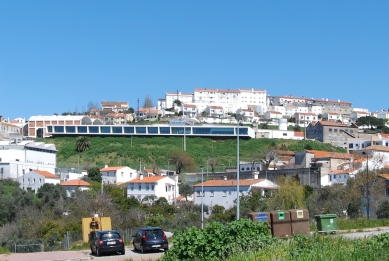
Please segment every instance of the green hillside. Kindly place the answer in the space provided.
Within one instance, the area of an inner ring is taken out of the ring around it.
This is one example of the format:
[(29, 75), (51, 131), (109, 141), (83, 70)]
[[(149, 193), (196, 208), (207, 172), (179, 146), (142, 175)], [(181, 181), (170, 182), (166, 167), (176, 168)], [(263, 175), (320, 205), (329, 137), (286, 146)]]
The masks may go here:
[[(101, 167), (105, 165), (114, 166), (123, 165), (138, 169), (140, 165), (149, 168), (157, 167), (166, 169), (170, 163), (170, 169), (174, 169), (172, 161), (168, 161), (173, 151), (181, 155), (187, 155), (195, 162), (188, 168), (183, 168), (182, 172), (187, 172), (196, 171), (198, 165), (206, 166), (207, 160), (212, 159), (216, 164), (216, 171), (229, 166), (236, 166), (237, 139), (220, 139), (214, 140), (210, 138), (186, 138), (186, 154), (183, 150), (183, 145), (184, 141), (182, 137), (135, 137), (131, 138), (123, 137), (90, 137), (91, 148), (81, 153), (77, 152), (75, 148), (77, 138), (73, 137), (61, 137), (59, 138), (48, 138), (40, 140), (46, 143), (54, 143), (58, 151), (57, 156), (57, 166), (67, 168), (80, 166), (83, 170), (94, 166)], [(261, 158), (268, 151), (272, 149), (279, 149), (293, 151), (300, 151), (304, 149), (324, 150), (329, 151), (346, 152), (341, 148), (336, 148), (328, 144), (307, 140), (300, 141), (279, 139), (269, 139), (264, 138), (258, 139), (240, 140), (240, 161), (250, 161)]]

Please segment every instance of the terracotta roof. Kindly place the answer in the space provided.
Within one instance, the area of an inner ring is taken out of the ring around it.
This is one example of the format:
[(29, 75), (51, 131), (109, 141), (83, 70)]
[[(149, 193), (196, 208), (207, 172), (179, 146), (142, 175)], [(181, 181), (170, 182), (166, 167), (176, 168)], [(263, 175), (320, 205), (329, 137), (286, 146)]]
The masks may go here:
[(221, 106), (208, 106), (212, 109), (223, 109), (223, 107)]
[(107, 117), (125, 117), (126, 115), (127, 114), (119, 113), (110, 113), (105, 116)]
[(296, 112), (296, 114), (302, 115), (315, 116), (317, 115), (313, 113), (311, 113), (307, 112), (309, 113), (303, 112)]
[(282, 114), (282, 113), (275, 111), (267, 111), (267, 112), (275, 114)]
[(196, 107), (196, 105), (194, 104), (184, 104), (184, 107)]
[(66, 181), (60, 184), (62, 186), (76, 186), (80, 187), (81, 186), (85, 186), (89, 187), (90, 185), (91, 184), (83, 180), (69, 180), (67, 181)]
[[(203, 186), (208, 187), (228, 187), (235, 186), (237, 185), (237, 181), (235, 180), (208, 180), (203, 183)], [(262, 181), (265, 179), (259, 179), (249, 180), (245, 179), (247, 180), (240, 180), (240, 186), (249, 186)], [(193, 186), (194, 187), (200, 187), (202, 186), (201, 183)]]
[(294, 134), (295, 137), (304, 137), (304, 132), (295, 131)]
[(167, 177), (163, 176), (151, 176), (149, 177), (145, 177), (142, 179), (139, 178), (139, 177), (132, 180), (127, 183), (151, 183), (156, 182)]
[(276, 155), (287, 155), (294, 156), (295, 154), (295, 152), (291, 151), (276, 150), (274, 151), (278, 154)]
[(373, 146), (366, 147), (365, 150), (383, 151), (388, 152), (389, 152), (389, 147), (385, 146), (377, 145), (371, 145)]
[(109, 167), (100, 169), (100, 172), (115, 171), (119, 170), (120, 169), (125, 168), (125, 166), (117, 166), (115, 167)]
[(330, 158), (347, 159), (351, 159), (352, 157), (352, 155), (347, 153), (331, 152), (326, 151), (310, 150), (306, 150), (307, 152), (312, 153), (314, 154), (315, 158), (323, 158), (325, 157)]
[(324, 126), (330, 126), (345, 127), (349, 127), (349, 126), (345, 124), (341, 124), (336, 122), (326, 121), (320, 121), (316, 123), (319, 123)]
[(59, 179), (59, 177), (49, 172), (40, 170), (33, 170), (33, 172), (37, 173), (45, 177), (46, 178), (52, 178)]
[(389, 174), (378, 174), (378, 176), (387, 180), (389, 180)]
[(357, 170), (356, 168), (348, 168), (350, 169), (340, 170), (333, 170), (328, 173), (329, 174), (337, 175), (344, 174), (348, 174)]

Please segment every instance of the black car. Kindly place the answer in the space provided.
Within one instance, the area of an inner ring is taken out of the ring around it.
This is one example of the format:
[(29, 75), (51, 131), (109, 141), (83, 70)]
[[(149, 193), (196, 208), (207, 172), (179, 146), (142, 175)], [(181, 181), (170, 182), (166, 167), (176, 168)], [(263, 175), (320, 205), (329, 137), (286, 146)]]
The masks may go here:
[(98, 256), (99, 256), (103, 253), (112, 252), (120, 252), (120, 254), (124, 255), (125, 253), (125, 247), (124, 242), (118, 231), (114, 230), (105, 230), (107, 231), (102, 231), (92, 232), (90, 235), (89, 239), (90, 247), (92, 254), (94, 253)]
[(169, 249), (167, 237), (163, 230), (161, 228), (157, 227), (149, 227), (147, 228), (142, 228), (134, 235), (133, 236), (133, 246), (135, 251), (139, 250), (143, 253), (147, 251), (152, 250), (164, 249), (165, 251)]

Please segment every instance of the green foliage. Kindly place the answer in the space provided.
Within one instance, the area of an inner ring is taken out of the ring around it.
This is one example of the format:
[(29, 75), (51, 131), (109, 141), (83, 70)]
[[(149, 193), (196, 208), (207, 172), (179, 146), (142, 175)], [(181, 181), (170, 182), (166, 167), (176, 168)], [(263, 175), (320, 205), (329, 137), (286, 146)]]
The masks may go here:
[(163, 256), (162, 260), (219, 260), (228, 256), (236, 250), (245, 251), (249, 249), (259, 249), (264, 247), (273, 242), (272, 235), (268, 232), (268, 228), (262, 223), (258, 222), (253, 222), (247, 219), (242, 219), (223, 225), (217, 222), (208, 223), (204, 230), (194, 227), (190, 227), (183, 231), (176, 231), (175, 234), (173, 247)]
[(102, 180), (102, 175), (100, 171), (100, 168), (96, 167), (91, 167), (93, 168), (88, 169), (87, 174), (88, 172), (88, 176), (92, 181), (101, 182)]
[(87, 150), (91, 147), (91, 143), (89, 139), (89, 137), (85, 136), (79, 136), (76, 141), (75, 148), (77, 152), (83, 152)]
[(47, 208), (53, 208), (58, 201), (62, 199), (62, 200), (67, 198), (65, 189), (60, 185), (58, 184), (55, 185), (46, 183), (38, 189), (37, 196), (40, 200), (41, 207), (44, 209)]
[[(143, 167), (150, 168), (154, 167), (167, 169), (168, 160), (172, 159), (167, 152), (172, 150), (182, 154), (183, 142), (182, 137), (133, 137), (132, 139), (128, 137), (89, 137), (90, 141), (93, 145), (87, 150), (83, 152), (80, 158), (80, 168), (87, 169), (94, 167), (102, 168), (106, 164), (110, 166), (117, 166), (119, 157), (122, 165), (137, 169), (141, 159)], [(188, 168), (186, 166), (182, 168), (182, 172), (189, 172), (198, 170), (198, 165), (206, 166), (208, 158), (213, 158), (218, 161), (215, 171), (220, 171), (227, 166), (234, 166), (236, 159), (236, 139), (214, 140), (210, 138), (188, 137), (186, 139), (187, 148), (185, 154), (194, 161)], [(253, 160), (256, 153), (260, 150), (267, 150), (274, 147), (278, 149), (286, 148), (290, 151), (302, 151), (308, 143), (313, 150), (321, 150), (341, 152), (346, 152), (344, 149), (332, 146), (328, 144), (307, 140), (298, 141), (296, 140), (272, 139), (261, 138), (263, 139), (240, 139), (240, 150), (241, 158), (249, 161)], [(79, 154), (74, 148), (76, 138), (68, 137), (58, 137), (54, 138), (46, 138), (45, 142), (55, 144), (58, 150), (57, 157), (57, 165), (67, 167), (72, 163), (77, 167)], [(176, 161), (170, 161), (171, 164), (176, 164)]]
[(274, 191), (273, 196), (270, 200), (269, 203), (271, 209), (294, 209), (298, 208), (300, 209), (305, 208), (304, 200), (305, 196), (305, 190), (303, 186), (299, 182), (293, 178), (287, 178), (282, 176), (277, 180), (278, 190)]
[(377, 212), (377, 218), (380, 219), (388, 219), (389, 217), (389, 201), (385, 201), (378, 207)]
[(182, 183), (179, 187), (179, 194), (187, 199), (188, 196), (192, 194), (193, 194), (193, 187), (187, 183)]

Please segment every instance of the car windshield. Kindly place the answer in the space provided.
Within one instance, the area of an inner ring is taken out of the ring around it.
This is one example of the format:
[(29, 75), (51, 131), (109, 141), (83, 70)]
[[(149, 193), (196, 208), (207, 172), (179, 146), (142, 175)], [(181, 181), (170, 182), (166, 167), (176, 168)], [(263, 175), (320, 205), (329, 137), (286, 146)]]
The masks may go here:
[(101, 237), (101, 239), (118, 239), (120, 238), (119, 234), (115, 233), (105, 233), (107, 234), (102, 234)]
[(146, 235), (149, 236), (162, 236), (163, 234), (162, 230), (148, 230), (147, 232), (146, 230)]

